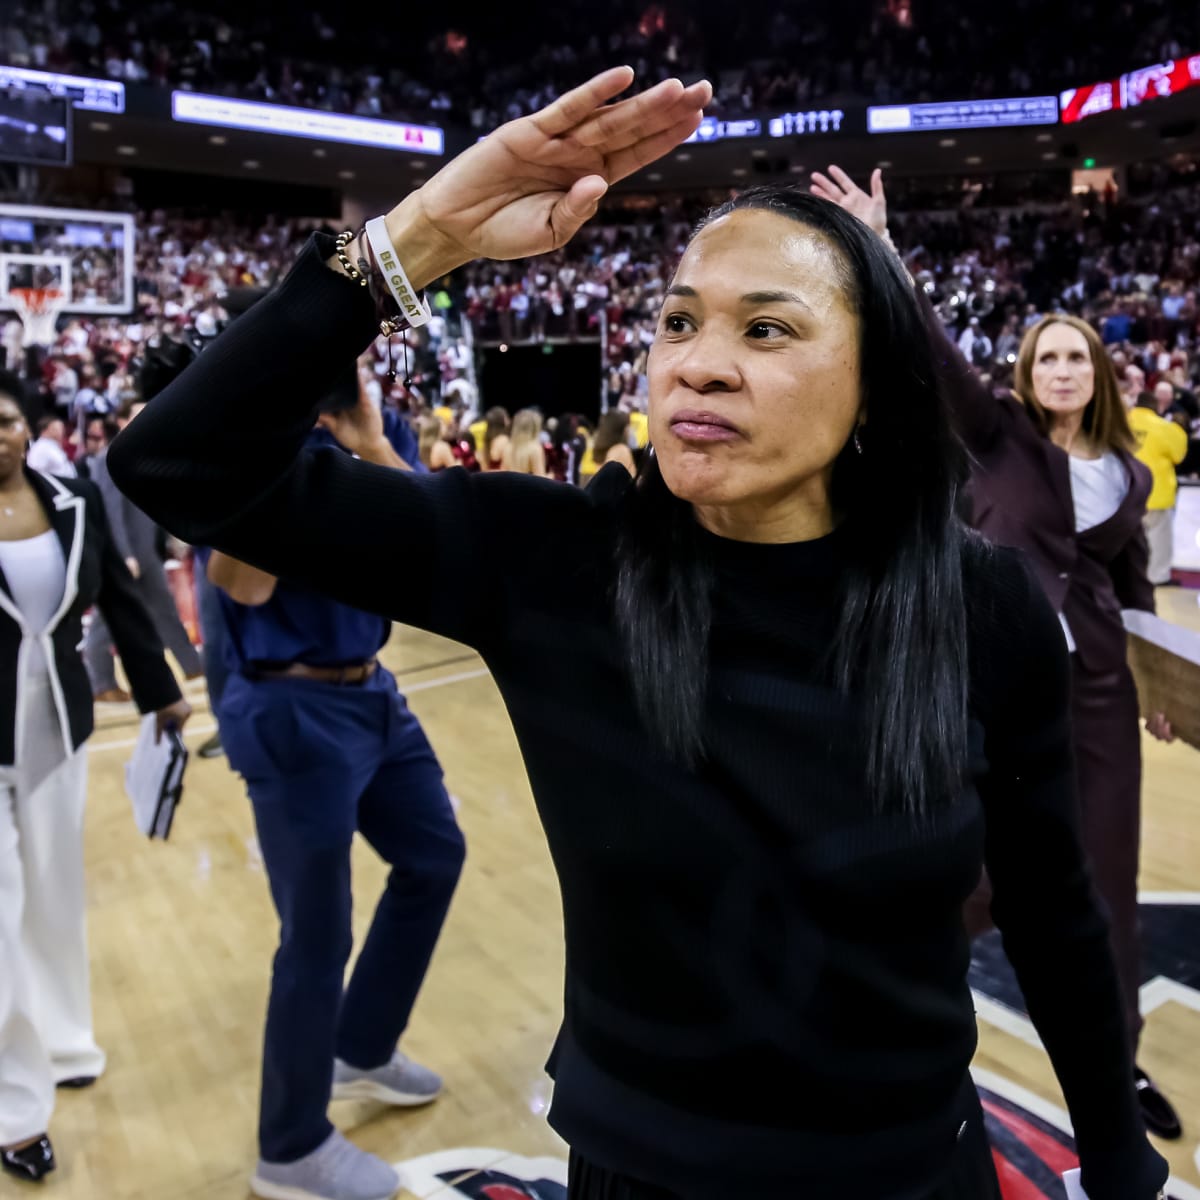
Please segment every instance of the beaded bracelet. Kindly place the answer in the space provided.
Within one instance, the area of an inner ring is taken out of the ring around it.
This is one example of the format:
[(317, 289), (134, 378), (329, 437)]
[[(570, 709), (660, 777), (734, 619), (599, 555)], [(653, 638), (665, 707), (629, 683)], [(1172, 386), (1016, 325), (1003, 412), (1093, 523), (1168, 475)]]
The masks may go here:
[(369, 287), (368, 278), (358, 270), (346, 254), (346, 250), (350, 243), (356, 236), (352, 230), (346, 230), (335, 239), (335, 248), (337, 257), (343, 269), (350, 279), (358, 282), (361, 287)]

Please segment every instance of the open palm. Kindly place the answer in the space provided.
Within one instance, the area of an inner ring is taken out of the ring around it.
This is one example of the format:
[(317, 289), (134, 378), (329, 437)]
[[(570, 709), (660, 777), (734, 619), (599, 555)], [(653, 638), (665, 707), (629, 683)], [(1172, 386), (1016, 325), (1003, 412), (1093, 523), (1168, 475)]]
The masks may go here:
[(887, 229), (887, 206), (881, 171), (878, 167), (871, 173), (869, 193), (860, 188), (845, 171), (833, 164), (829, 169), (829, 177), (817, 171), (812, 174), (812, 193), (838, 204), (865, 223), (877, 234), (882, 237)]
[(478, 257), (509, 259), (537, 255), (560, 247), (591, 217), (608, 187), (670, 151), (698, 128), (704, 106), (711, 98), (712, 88), (705, 80), (686, 88), (678, 79), (667, 80), (642, 94), (614, 104), (607, 103), (632, 84), (633, 69), (620, 66), (599, 75), (537, 113), (506, 124), (448, 164), (416, 193), (425, 220), (446, 240), (448, 250), (463, 261)]

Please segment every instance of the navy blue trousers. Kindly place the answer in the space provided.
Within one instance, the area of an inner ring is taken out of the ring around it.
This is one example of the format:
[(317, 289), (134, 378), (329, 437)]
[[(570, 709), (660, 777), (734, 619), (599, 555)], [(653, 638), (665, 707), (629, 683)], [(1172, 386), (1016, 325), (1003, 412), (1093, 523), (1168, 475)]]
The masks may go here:
[[(462, 867), (465, 846), (442, 781), (442, 771), (424, 733), (387, 672), (380, 670), (366, 685), (345, 687), (305, 681), (251, 681), (236, 673), (229, 677), (219, 719), (229, 763), (245, 777), (271, 892), (281, 922), (280, 943), (275, 958), (265, 1030), (259, 1136), (261, 1157), (272, 1162), (295, 1161), (320, 1145), (333, 1129), (327, 1117), (334, 1056), (364, 1070), (388, 1063), (413, 1008)], [(392, 869), (349, 982), (343, 990), (344, 970), (352, 949), (350, 847), (356, 829)]]

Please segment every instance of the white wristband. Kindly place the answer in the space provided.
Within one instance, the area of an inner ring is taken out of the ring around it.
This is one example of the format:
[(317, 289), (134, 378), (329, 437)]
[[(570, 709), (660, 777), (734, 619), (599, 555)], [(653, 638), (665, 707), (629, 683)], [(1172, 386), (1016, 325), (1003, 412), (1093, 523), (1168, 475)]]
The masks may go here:
[(366, 234), (387, 285), (403, 316), (412, 328), (423, 326), (431, 320), (432, 314), (427, 303), (417, 295), (400, 262), (387, 231), (384, 216), (379, 216), (368, 221), (365, 226)]

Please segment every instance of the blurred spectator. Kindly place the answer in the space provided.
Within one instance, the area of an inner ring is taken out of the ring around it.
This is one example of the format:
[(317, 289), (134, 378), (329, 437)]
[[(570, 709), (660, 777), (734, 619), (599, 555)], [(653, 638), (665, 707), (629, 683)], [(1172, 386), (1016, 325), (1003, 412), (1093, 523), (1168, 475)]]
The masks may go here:
[(76, 473), (64, 446), (66, 431), (62, 420), (54, 416), (43, 416), (37, 420), (35, 427), (36, 436), (29, 448), (26, 459), (29, 469), (64, 477), (74, 477)]
[[(1173, 418), (1200, 434), (1196, 389), (1200, 359), (1200, 170), (1185, 171), (1180, 159), (1166, 175), (1153, 167), (1128, 173), (1147, 187), (1145, 196), (1085, 193), (1050, 204), (1030, 176), (1024, 200), (998, 186), (976, 193), (922, 179), (888, 184), (896, 199), (892, 230), (919, 284), (926, 289), (955, 339), (1000, 387), (1008, 384), (1020, 335), (1046, 311), (1067, 310), (1101, 329), (1119, 374), (1126, 381), (1139, 371)], [(606, 405), (640, 419), (647, 399), (646, 364), (665, 290), (689, 230), (706, 209), (729, 194), (721, 189), (698, 194), (613, 195), (581, 235), (561, 251), (536, 260), (473, 263), (438, 283), (436, 328), (376, 340), (361, 359), (360, 378), (367, 393), (395, 423), (444, 402), (467, 425), (487, 400), (474, 383), (475, 348), (495, 343), (588, 340), (603, 346), (600, 379)], [(41, 366), (42, 403), (80, 430), (89, 416), (106, 414), (136, 392), (136, 369), (148, 350), (173, 343), (204, 344), (224, 326), (223, 296), (235, 288), (272, 286), (294, 259), (313, 227), (292, 220), (201, 219), (156, 210), (136, 217), (136, 311), (131, 317), (66, 317)], [(503, 410), (472, 426), (473, 454), (483, 469), (499, 469), (509, 434)], [(554, 475), (574, 475), (586, 461), (562, 468), (553, 436), (546, 439)], [(1200, 473), (1200, 441), (1195, 436), (1180, 474)], [(408, 350), (409, 387), (394, 378), (402, 337)], [(465, 462), (458, 427), (446, 446)], [(996, 195), (1006, 200), (1001, 209), (983, 203)]]
[(1188, 0), (1081, 0), (1071, 7), (1038, 5), (1032, 0), (968, 9), (952, 0), (897, 6), (878, 0), (859, 0), (833, 8), (817, 0), (786, 0), (737, 7), (648, 0), (571, 0), (455, 10), (453, 27), (438, 7), (412, 8), (395, 28), (376, 20), (375, 9), (347, 0), (336, 9), (281, 23), (273, 11), (213, 0), (202, 8), (159, 0), (61, 0), (53, 5), (11, 5), (0, 33), (0, 59), (9, 63), (364, 115), (459, 122), (481, 132), (537, 108), (602, 67), (629, 61), (646, 87), (669, 75), (714, 79), (713, 113), (809, 111), (849, 98), (885, 102), (1055, 93), (1197, 49), (1176, 39), (1195, 34), (1195, 10)]
[(1187, 453), (1188, 439), (1185, 430), (1177, 423), (1162, 416), (1153, 409), (1154, 400), (1142, 392), (1140, 401), (1130, 407), (1131, 391), (1122, 393), (1127, 407), (1130, 426), (1137, 441), (1136, 457), (1151, 470), (1153, 483), (1143, 520), (1149, 551), (1147, 575), (1152, 584), (1163, 585), (1172, 583), (1171, 568), (1174, 552), (1173, 533), (1176, 497), (1178, 485), (1176, 471)]
[(620, 463), (632, 475), (636, 473), (635, 461), (629, 442), (629, 413), (610, 408), (600, 419), (589, 451), (585, 456), (581, 477), (586, 481), (605, 465), (615, 462)]
[(523, 409), (514, 415), (509, 443), (503, 454), (502, 469), (544, 477), (548, 476), (545, 450), (541, 441), (542, 427), (542, 415), (535, 409)]

